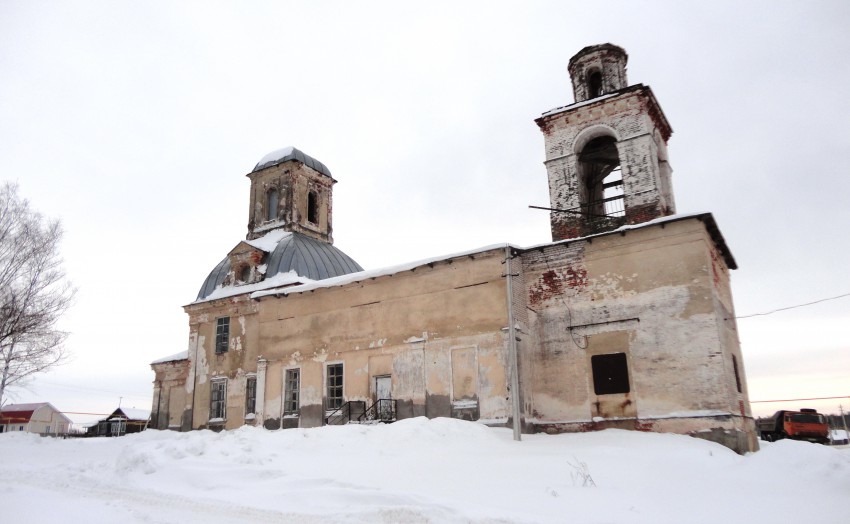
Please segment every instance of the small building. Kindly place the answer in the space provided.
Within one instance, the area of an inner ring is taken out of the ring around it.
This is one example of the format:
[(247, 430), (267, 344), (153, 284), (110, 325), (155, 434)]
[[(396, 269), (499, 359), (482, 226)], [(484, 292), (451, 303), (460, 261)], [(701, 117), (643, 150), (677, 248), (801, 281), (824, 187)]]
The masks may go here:
[(23, 431), (43, 435), (59, 435), (66, 434), (70, 429), (72, 421), (49, 402), (39, 403), (13, 404), (5, 406), (0, 411), (0, 433), (16, 431), (21, 432)]
[(291, 146), (263, 156), (250, 173), (248, 232), (209, 273), (194, 301), (184, 307), (189, 319), (188, 351), (154, 362), (154, 427), (222, 430), (249, 424), (276, 430), (369, 420), (396, 420), (415, 416), (451, 417), (513, 427), (515, 432), (573, 432), (614, 428), (687, 434), (721, 443), (741, 453), (758, 449), (734, 312), (730, 272), (738, 267), (711, 213), (676, 214), (667, 144), (673, 130), (649, 86), (627, 83), (625, 50), (607, 43), (583, 49), (568, 62), (576, 102), (545, 112), (534, 121), (543, 135), (552, 242), (533, 246), (493, 245), (381, 269), (365, 270), (332, 243), (332, 189), (336, 181), (325, 164)]
[(123, 408), (119, 407), (111, 414), (107, 417), (88, 427), (86, 431), (86, 436), (107, 436), (111, 437), (140, 432), (148, 428), (151, 412), (132, 408)]

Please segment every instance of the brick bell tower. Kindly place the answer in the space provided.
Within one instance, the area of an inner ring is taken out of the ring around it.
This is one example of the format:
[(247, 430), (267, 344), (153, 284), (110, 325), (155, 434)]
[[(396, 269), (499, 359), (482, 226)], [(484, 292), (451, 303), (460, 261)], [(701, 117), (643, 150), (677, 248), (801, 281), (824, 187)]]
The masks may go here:
[(628, 85), (626, 73), (627, 54), (623, 48), (610, 44), (585, 47), (570, 59), (568, 69), (572, 81), (575, 103), (548, 111), (535, 120), (544, 135), (551, 210), (550, 217), (553, 242), (611, 230), (626, 224), (637, 224), (676, 213), (671, 180), (672, 170), (668, 161), (667, 146), (672, 130), (650, 88), (641, 84)]

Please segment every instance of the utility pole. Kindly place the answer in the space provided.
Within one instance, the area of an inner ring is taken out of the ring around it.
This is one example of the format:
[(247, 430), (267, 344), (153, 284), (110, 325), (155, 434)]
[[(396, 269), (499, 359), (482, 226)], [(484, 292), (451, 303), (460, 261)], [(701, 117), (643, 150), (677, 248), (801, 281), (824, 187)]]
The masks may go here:
[(848, 428), (846, 419), (843, 410), (843, 406), (839, 405), (840, 412), (843, 428), (844, 426), (845, 435), (845, 439), (850, 439), (850, 432), (848, 432)]
[(508, 333), (509, 365), (510, 371), (511, 400), (513, 415), (513, 438), (517, 441), (521, 441), (521, 432), (518, 363), (517, 340), (513, 307), (513, 274), (511, 249), (509, 245), (505, 245), (505, 269), (507, 293)]

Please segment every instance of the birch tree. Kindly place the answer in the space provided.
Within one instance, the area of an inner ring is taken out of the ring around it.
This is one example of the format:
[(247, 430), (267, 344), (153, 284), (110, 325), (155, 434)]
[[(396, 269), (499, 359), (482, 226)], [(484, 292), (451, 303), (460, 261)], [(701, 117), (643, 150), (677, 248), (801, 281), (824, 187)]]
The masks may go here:
[(58, 220), (49, 220), (30, 208), (29, 202), (19, 196), (17, 184), (7, 182), (0, 187), (0, 406), (7, 387), (14, 385), (37, 373), (47, 371), (67, 358), (64, 343), (67, 333), (57, 328), (58, 320), (71, 304), (75, 290), (66, 278), (58, 248), (63, 233)]

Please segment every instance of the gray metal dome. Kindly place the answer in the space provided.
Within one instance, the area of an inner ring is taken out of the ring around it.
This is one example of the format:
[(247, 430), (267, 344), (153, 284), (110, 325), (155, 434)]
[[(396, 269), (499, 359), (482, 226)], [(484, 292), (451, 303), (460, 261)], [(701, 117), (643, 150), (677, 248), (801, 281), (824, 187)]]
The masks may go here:
[[(362, 267), (342, 251), (332, 245), (293, 231), (284, 236), (267, 256), (265, 279), (281, 273), (293, 271), (300, 276), (312, 280), (321, 280), (356, 272), (363, 271)], [(197, 300), (203, 300), (222, 284), (231, 269), (229, 258), (225, 257), (212, 271), (204, 282), (197, 296)]]
[(304, 164), (318, 172), (332, 178), (330, 171), (323, 163), (295, 148), (290, 146), (277, 150), (266, 155), (256, 164), (252, 172), (256, 172), (269, 167), (294, 159)]

